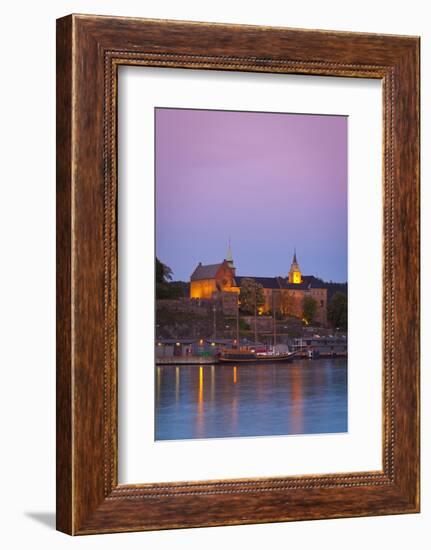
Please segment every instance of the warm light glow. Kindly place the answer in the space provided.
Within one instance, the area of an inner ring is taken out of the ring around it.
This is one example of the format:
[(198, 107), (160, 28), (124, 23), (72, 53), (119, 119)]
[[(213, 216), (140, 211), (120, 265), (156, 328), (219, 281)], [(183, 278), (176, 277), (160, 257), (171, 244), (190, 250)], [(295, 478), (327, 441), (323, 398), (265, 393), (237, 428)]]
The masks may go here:
[(176, 342), (176, 346), (180, 346), (180, 343), (178, 342)]
[(213, 342), (212, 341), (211, 346), (215, 346), (215, 342)]
[(203, 339), (200, 339), (199, 342), (200, 345), (203, 345)]
[(178, 404), (179, 398), (180, 380), (180, 368), (176, 366), (175, 386), (176, 403), (177, 402)]
[[(217, 285), (217, 279), (204, 279), (206, 280), (191, 281), (190, 286), (190, 298), (197, 299), (212, 299), (213, 293), (218, 290)], [(238, 294), (240, 291), (240, 287), (231, 286), (232, 282), (228, 280), (227, 284), (222, 284), (222, 290), (226, 292), (232, 292)]]
[(237, 367), (235, 367), (237, 366), (233, 367), (233, 381), (235, 385), (237, 382)]
[(162, 346), (162, 343), (160, 342), (157, 343), (158, 346)]
[(204, 393), (203, 389), (204, 385), (204, 380), (203, 367), (199, 367), (198, 395), (197, 405), (196, 426), (196, 430), (198, 437), (204, 437), (205, 430), (204, 401)]
[(160, 367), (156, 367), (156, 397), (158, 401), (160, 399), (161, 381), (161, 369)]
[(294, 271), (293, 274), (293, 283), (296, 284), (300, 284), (301, 282), (301, 273), (297, 271)]
[(203, 367), (199, 367), (199, 394), (198, 399), (199, 403), (203, 403)]
[(194, 298), (199, 299), (199, 298), (206, 299), (211, 299), (214, 292), (217, 290), (216, 285), (216, 281), (211, 279), (207, 279), (205, 280), (195, 281), (191, 281), (190, 288), (190, 298)]

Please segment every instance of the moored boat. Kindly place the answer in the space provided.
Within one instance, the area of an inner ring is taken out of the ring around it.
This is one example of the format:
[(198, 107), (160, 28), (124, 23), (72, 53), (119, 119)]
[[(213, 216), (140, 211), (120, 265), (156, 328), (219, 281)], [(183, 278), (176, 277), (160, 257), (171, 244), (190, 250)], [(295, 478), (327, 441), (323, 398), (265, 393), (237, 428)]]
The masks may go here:
[(295, 352), (276, 352), (270, 351), (264, 352), (260, 352), (253, 350), (244, 350), (231, 349), (222, 351), (218, 357), (219, 362), (226, 363), (254, 363), (277, 362), (289, 362), (298, 354)]

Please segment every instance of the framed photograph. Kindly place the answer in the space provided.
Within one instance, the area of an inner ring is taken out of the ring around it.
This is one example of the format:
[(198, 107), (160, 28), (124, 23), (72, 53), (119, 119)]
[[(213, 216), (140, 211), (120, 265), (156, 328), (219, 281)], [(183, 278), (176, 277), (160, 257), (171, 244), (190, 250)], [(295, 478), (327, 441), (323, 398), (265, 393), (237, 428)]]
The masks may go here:
[(57, 20), (57, 528), (70, 535), (419, 512), (419, 37), (77, 15)]

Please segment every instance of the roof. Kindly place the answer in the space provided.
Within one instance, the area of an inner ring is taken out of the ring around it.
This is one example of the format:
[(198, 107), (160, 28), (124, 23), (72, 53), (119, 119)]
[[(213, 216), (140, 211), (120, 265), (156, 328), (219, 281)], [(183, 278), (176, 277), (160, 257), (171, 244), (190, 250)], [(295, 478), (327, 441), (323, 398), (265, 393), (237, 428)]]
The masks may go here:
[(191, 276), (192, 281), (198, 280), (209, 279), (215, 278), (218, 271), (222, 264), (222, 263), (206, 265), (199, 263), (195, 270)]
[(304, 290), (312, 288), (325, 288), (323, 283), (318, 279), (313, 276), (302, 276), (302, 283), (289, 283), (288, 278), (278, 277), (265, 277), (243, 276), (235, 276), (235, 281), (237, 286), (241, 286), (242, 280), (247, 278), (253, 280), (257, 283), (262, 285), (263, 288), (268, 289), (289, 289)]
[[(289, 289), (304, 290), (314, 288), (326, 288), (325, 283), (319, 279), (313, 276), (302, 276), (302, 283), (289, 283), (288, 278), (282, 277), (266, 277), (244, 276), (235, 276), (235, 283), (237, 287), (240, 287), (243, 279), (253, 279), (256, 283), (261, 284), (264, 289)], [(200, 262), (191, 276), (191, 281), (194, 281), (208, 279), (214, 279), (216, 276), (218, 271), (225, 261), (216, 264), (202, 265)]]
[(310, 288), (309, 285), (304, 282), (298, 283), (290, 283), (289, 284), (288, 279), (280, 278), (280, 288), (284, 289), (301, 290), (305, 290), (309, 288)]
[(196, 340), (197, 339), (183, 338), (174, 339), (168, 338), (158, 338), (156, 339), (158, 343), (162, 343), (168, 345), (174, 345), (178, 343), (180, 344), (187, 345), (193, 344)]
[(289, 283), (288, 278), (279, 278), (280, 288), (287, 289), (305, 290), (313, 288), (325, 288), (324, 283), (315, 277), (313, 276), (302, 276), (302, 283)]
[(302, 276), (302, 279), (305, 284), (307, 284), (308, 289), (309, 288), (326, 288), (325, 283), (321, 280), (313, 276)]
[(261, 284), (263, 288), (270, 289), (279, 289), (280, 285), (277, 277), (264, 277), (244, 276), (235, 276), (235, 281), (237, 286), (239, 287), (244, 279), (253, 279), (256, 283)]

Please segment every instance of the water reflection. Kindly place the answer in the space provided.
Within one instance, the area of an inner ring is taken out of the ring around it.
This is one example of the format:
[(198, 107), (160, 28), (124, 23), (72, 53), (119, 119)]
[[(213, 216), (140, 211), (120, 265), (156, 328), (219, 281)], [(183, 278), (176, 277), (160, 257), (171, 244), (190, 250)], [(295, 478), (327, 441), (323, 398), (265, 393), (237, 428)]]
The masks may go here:
[(242, 436), (276, 435), (347, 432), (347, 363), (345, 359), (320, 359), (311, 361), (302, 360), (289, 364), (242, 365), (182, 366), (157, 366), (156, 372), (156, 440)]
[(204, 372), (203, 367), (199, 367), (199, 382), (198, 397), (196, 417), (196, 435), (193, 437), (202, 438), (206, 437), (205, 432), (205, 422), (204, 399), (204, 393), (203, 395), (204, 387)]
[(180, 379), (180, 368), (178, 365), (175, 369), (176, 382), (175, 383), (175, 390), (176, 404), (180, 403), (179, 402), (179, 397)]
[(292, 432), (297, 434), (304, 433), (303, 420), (303, 391), (302, 386), (303, 376), (301, 376), (301, 372), (296, 369), (292, 374), (292, 389), (291, 393), (292, 399), (292, 409), (291, 428)]

